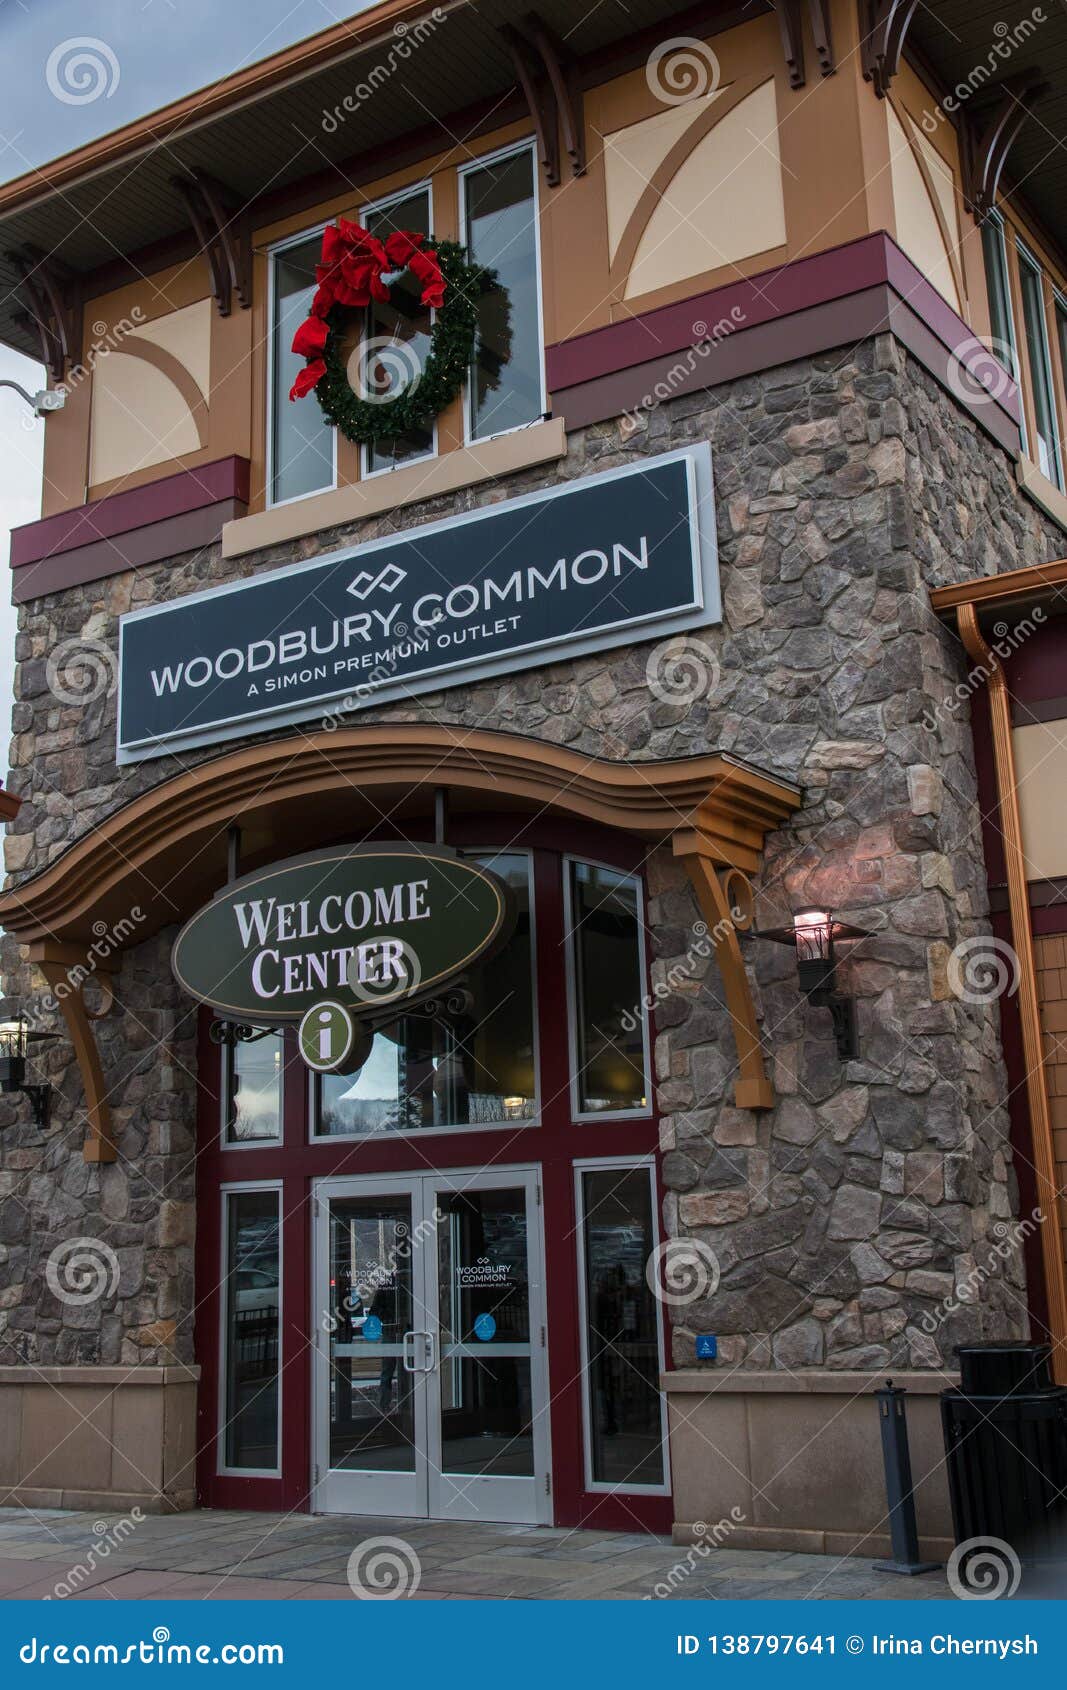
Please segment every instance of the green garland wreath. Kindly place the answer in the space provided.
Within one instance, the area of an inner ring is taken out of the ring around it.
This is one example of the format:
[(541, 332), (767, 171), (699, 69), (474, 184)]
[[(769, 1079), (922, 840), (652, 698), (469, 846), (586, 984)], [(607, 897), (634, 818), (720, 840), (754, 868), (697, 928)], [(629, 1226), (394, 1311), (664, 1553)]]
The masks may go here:
[(510, 327), (504, 323), (503, 355), (487, 350), (480, 338), (480, 300), (500, 285), (495, 271), (469, 263), (463, 246), (426, 236), (427, 245), (435, 249), (445, 284), (444, 300), (436, 312), (429, 352), (419, 378), (394, 398), (379, 401), (363, 398), (351, 387), (342, 350), (353, 308), (334, 304), (326, 317), (328, 335), (322, 355), (327, 371), (314, 390), (326, 420), (352, 442), (363, 446), (400, 438), (438, 416), (459, 393), (475, 359), (486, 374), (490, 387), (497, 385), (500, 369), (509, 357)]

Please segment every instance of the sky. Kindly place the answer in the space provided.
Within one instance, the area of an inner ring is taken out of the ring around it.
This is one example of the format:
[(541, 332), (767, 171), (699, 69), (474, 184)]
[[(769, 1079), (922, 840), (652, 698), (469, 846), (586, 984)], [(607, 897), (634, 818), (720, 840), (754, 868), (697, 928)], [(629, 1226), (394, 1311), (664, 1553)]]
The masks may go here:
[[(10, 180), (238, 69), (370, 8), (370, 0), (173, 0), (0, 0), (0, 182)], [(0, 568), (6, 571), (11, 529), (40, 515), (42, 445), (45, 426), (13, 391), (0, 387)], [(16, 620), (5, 579), (0, 590), (0, 780), (5, 765), (12, 687)], [(33, 392), (44, 385), (44, 371), (10, 349), (0, 346), (0, 380), (14, 379)]]

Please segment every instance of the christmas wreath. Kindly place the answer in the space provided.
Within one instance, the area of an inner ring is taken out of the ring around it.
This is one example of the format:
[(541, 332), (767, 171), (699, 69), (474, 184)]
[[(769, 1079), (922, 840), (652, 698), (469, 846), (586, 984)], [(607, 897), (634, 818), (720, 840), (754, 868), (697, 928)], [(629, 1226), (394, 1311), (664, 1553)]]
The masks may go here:
[[(292, 351), (308, 360), (289, 392), (292, 401), (314, 392), (327, 421), (358, 445), (400, 438), (436, 417), (459, 392), (476, 355), (492, 379), (503, 360), (479, 344), (479, 300), (498, 285), (495, 273), (470, 263), (462, 246), (410, 231), (392, 231), (383, 242), (359, 224), (342, 219), (325, 229), (310, 314), (294, 335)], [(415, 278), (421, 304), (435, 311), (429, 351), (421, 366), (407, 341), (371, 340), (360, 349), (360, 361), (371, 358), (392, 377), (392, 396), (375, 393), (364, 379), (362, 394), (351, 386), (343, 350), (354, 312), (368, 309), (372, 301), (390, 303), (392, 288), (407, 271)]]

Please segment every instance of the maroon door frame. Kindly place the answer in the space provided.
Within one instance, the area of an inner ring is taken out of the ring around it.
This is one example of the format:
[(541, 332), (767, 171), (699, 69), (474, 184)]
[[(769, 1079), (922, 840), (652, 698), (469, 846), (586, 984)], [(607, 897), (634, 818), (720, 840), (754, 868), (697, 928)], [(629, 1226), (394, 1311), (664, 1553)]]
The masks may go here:
[[(263, 1148), (226, 1148), (221, 1137), (222, 1051), (209, 1037), (210, 1012), (201, 1011), (198, 1080), (197, 1282), (195, 1341), (201, 1376), (198, 1404), (198, 1494), (203, 1506), (289, 1511), (309, 1509), (311, 1482), (311, 1182), (333, 1175), (446, 1171), (453, 1168), (534, 1165), (541, 1167), (547, 1310), (553, 1506), (555, 1524), (669, 1532), (674, 1514), (671, 1496), (589, 1491), (585, 1485), (574, 1162), (591, 1157), (655, 1155), (656, 1209), (662, 1210), (658, 1122), (653, 1091), (650, 1117), (579, 1122), (572, 1120), (564, 936), (563, 856), (578, 856), (630, 873), (641, 873), (648, 849), (640, 842), (592, 825), (557, 826), (516, 816), (476, 816), (455, 824), (450, 844), (532, 851), (541, 1125), (459, 1131), (420, 1143), (418, 1133), (392, 1139), (309, 1142), (308, 1074), (290, 1030), (284, 1038), (282, 1095), (283, 1141)], [(220, 1382), (222, 1185), (282, 1181), (281, 1414), (281, 1477), (275, 1478), (227, 1476), (216, 1472)], [(665, 1308), (659, 1308), (666, 1366), (671, 1367), (670, 1333)], [(651, 937), (645, 909), (646, 992), (650, 1003)]]

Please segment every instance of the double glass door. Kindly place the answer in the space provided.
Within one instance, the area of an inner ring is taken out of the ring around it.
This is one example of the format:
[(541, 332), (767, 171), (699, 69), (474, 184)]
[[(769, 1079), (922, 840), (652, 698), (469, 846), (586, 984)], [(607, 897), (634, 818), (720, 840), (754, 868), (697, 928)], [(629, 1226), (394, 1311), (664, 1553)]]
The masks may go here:
[(316, 1322), (314, 1502), (316, 1510), (400, 1516), (537, 1522), (550, 1520), (547, 1361), (537, 1177), (531, 1169), (498, 1172), (328, 1179), (315, 1186), (315, 1252)]

